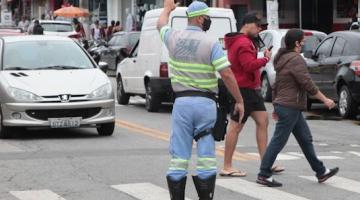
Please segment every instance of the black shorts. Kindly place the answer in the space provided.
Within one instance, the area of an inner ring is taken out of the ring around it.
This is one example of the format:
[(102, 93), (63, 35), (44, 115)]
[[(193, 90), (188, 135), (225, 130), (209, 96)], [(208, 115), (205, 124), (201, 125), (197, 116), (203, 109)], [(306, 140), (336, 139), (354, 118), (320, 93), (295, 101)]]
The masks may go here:
[[(240, 91), (244, 101), (244, 116), (241, 123), (245, 123), (252, 112), (257, 111), (266, 111), (265, 103), (263, 98), (262, 98), (260, 90), (241, 88)], [(239, 115), (238, 113), (234, 114), (234, 110), (235, 102), (236, 101), (232, 100), (231, 107), (231, 111), (230, 116), (232, 120), (238, 122), (239, 120)]]

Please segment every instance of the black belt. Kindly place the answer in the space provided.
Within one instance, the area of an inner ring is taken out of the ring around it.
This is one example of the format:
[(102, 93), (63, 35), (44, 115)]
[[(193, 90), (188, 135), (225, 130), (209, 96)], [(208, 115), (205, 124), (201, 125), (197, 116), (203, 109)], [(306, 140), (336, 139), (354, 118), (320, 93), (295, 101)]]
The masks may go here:
[(181, 92), (176, 92), (175, 94), (175, 98), (186, 97), (203, 97), (211, 99), (216, 102), (217, 102), (217, 98), (215, 93), (208, 92), (194, 91), (183, 91)]

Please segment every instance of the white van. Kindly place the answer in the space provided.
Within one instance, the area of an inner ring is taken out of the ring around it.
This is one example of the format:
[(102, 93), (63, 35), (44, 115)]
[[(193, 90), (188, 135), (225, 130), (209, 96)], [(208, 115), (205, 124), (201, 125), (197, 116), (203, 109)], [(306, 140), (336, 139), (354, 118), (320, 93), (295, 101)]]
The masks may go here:
[[(137, 95), (146, 98), (146, 109), (151, 112), (157, 112), (162, 102), (173, 102), (173, 96), (168, 70), (168, 63), (169, 57), (167, 49), (160, 39), (160, 35), (157, 29), (157, 22), (162, 11), (162, 8), (146, 12), (139, 42), (133, 49), (128, 58), (124, 59), (117, 67), (117, 95), (118, 103), (124, 105), (128, 104), (130, 96)], [(235, 18), (232, 9), (214, 8), (210, 8), (209, 15), (212, 20), (212, 24), (210, 30), (206, 33), (215, 38), (218, 38), (221, 44), (224, 44), (224, 36), (228, 33), (237, 31)], [(178, 30), (185, 29), (187, 25), (186, 7), (179, 7), (172, 12), (169, 21), (169, 25), (173, 28)]]

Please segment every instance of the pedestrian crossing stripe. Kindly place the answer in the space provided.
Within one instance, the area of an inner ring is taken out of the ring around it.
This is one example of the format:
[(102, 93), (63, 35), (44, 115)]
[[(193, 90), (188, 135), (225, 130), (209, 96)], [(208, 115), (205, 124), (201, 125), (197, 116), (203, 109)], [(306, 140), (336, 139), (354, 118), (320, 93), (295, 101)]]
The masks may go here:
[[(133, 184), (128, 184), (116, 185), (110, 186), (113, 188), (124, 193), (133, 197), (140, 200), (169, 200), (170, 196), (169, 197), (169, 192), (168, 190), (155, 185), (150, 183), (135, 183)], [(192, 200), (187, 198), (186, 198), (186, 200)]]
[(20, 200), (66, 200), (57, 194), (49, 190), (29, 190), (25, 191), (11, 191), (10, 194), (11, 194)]
[[(333, 176), (335, 177), (331, 177), (329, 180), (327, 180), (325, 184), (336, 188), (352, 192), (359, 193), (360, 195), (360, 182), (359, 182), (349, 179), (337, 176)], [(298, 176), (301, 178), (313, 181), (317, 181), (317, 179), (313, 176)]]
[(360, 157), (360, 152), (350, 151), (348, 153), (355, 155)]
[(251, 182), (240, 179), (218, 179), (216, 184), (226, 189), (228, 189), (234, 192), (240, 193), (247, 196), (257, 199), (262, 200), (290, 200), (288, 199), (295, 200), (308, 200), (308, 199), (300, 196), (289, 193), (276, 189), (262, 186), (254, 182)]
[[(300, 157), (291, 155), (283, 154), (278, 154), (277, 159), (275, 160), (281, 161), (292, 160), (296, 160), (300, 159)], [(259, 156), (259, 154), (257, 153), (246, 153), (249, 155)]]

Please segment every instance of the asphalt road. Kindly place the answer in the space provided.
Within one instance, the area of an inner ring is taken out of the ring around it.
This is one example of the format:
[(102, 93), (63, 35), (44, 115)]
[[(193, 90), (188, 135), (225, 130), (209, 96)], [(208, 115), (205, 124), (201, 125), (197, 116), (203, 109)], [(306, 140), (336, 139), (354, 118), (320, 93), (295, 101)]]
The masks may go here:
[[(171, 129), (171, 106), (167, 105), (158, 113), (147, 113), (144, 108), (144, 101), (139, 98), (132, 98), (130, 106), (116, 106), (117, 116), (117, 126), (114, 135), (110, 137), (99, 137), (93, 129), (54, 130), (38, 131), (25, 131), (16, 134), (14, 138), (0, 141), (0, 199), (9, 200), (119, 200), (162, 200), (169, 199), (164, 174), (169, 164), (168, 145), (169, 133)], [(360, 199), (360, 121), (334, 120), (335, 111), (328, 111), (318, 104), (312, 113), (305, 113), (310, 116), (309, 123), (313, 133), (316, 149), (319, 157), (330, 167), (340, 166), (340, 174), (335, 178), (330, 180), (325, 184), (318, 184), (314, 179), (314, 174), (302, 154), (300, 149), (292, 136), (287, 145), (278, 158), (278, 163), (287, 168), (285, 172), (275, 178), (284, 183), (284, 187), (275, 189), (266, 188), (256, 185), (255, 181), (259, 166), (255, 139), (254, 124), (250, 119), (239, 139), (237, 151), (235, 158), (235, 167), (247, 172), (248, 176), (244, 178), (223, 179), (219, 177), (214, 199), (221, 200), (253, 199), (276, 200), (292, 200), (309, 199), (320, 200), (337, 199), (356, 200)], [(186, 196), (190, 199), (197, 200), (193, 183), (188, 179)], [(221, 169), (223, 156), (223, 143), (217, 143), (218, 165)], [(269, 130), (271, 136), (274, 129), (274, 123), (271, 119)], [(195, 163), (194, 155), (190, 173), (194, 173)], [(269, 103), (269, 113), (273, 109)]]

